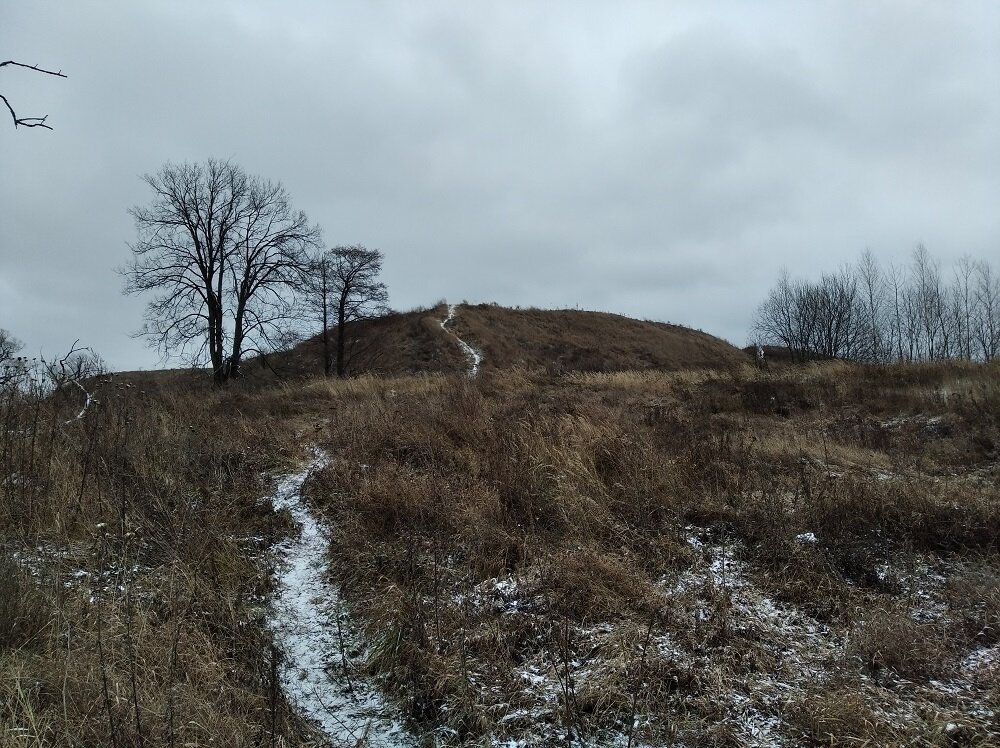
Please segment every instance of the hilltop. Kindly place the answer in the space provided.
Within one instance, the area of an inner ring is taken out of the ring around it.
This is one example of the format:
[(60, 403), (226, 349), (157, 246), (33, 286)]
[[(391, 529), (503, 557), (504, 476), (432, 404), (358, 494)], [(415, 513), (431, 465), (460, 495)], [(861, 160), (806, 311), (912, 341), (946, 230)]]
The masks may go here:
[[(354, 341), (349, 370), (352, 375), (371, 374), (386, 376), (427, 373), (463, 373), (469, 365), (452, 332), (481, 353), (483, 370), (498, 370), (516, 367), (587, 372), (645, 370), (725, 369), (745, 363), (748, 355), (723, 340), (706, 333), (678, 325), (636, 319), (609, 313), (579, 310), (514, 309), (495, 304), (457, 305), (447, 331), (440, 324), (448, 317), (448, 306), (442, 302), (431, 308), (397, 313), (348, 324), (348, 339)], [(263, 370), (285, 377), (316, 373), (321, 359), (321, 335), (317, 335), (286, 351), (247, 363), (250, 374)]]
[(747, 360), (745, 354), (727, 342), (706, 333), (678, 325), (634, 319), (611, 313), (573, 310), (512, 309), (490, 304), (460, 306), (454, 328), (462, 338), (483, 351), (485, 368), (494, 368), (555, 366), (557, 370), (591, 372), (656, 369), (671, 371), (691, 369), (721, 369), (739, 365)]

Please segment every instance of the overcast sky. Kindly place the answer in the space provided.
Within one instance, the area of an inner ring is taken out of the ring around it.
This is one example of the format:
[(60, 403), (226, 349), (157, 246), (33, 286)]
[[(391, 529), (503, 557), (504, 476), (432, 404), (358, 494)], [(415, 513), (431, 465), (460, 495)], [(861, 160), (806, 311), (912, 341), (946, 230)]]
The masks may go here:
[(251, 173), (283, 182), (297, 207), (322, 226), (327, 245), (358, 243), (383, 249), (391, 305), (403, 310), (439, 300), (597, 309), (691, 325), (744, 345), (753, 311), (784, 265), (794, 275), (811, 277), (856, 258), (866, 247), (898, 262), (921, 241), (945, 264), (961, 255), (1000, 260), (1000, 2), (568, 2), (264, 2), (195, 0), (67, 2), (5, 2), (0, 12), (0, 57), (64, 70), (66, 80), (0, 67), (0, 90), (23, 116), (48, 114), (53, 131), (14, 129), (9, 118), (0, 122), (0, 325), (27, 343), (28, 351), (57, 352), (79, 338), (118, 369), (157, 367), (159, 355), (128, 335), (142, 324), (143, 299), (123, 296), (115, 268), (127, 261), (135, 229), (126, 209), (152, 197), (140, 177), (165, 163), (229, 157)]

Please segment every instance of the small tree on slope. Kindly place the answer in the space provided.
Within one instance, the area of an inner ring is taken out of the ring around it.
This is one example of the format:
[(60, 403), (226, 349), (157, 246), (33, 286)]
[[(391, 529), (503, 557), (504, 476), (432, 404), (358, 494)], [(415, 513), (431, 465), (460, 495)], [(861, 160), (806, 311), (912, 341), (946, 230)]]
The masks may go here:
[[(347, 376), (347, 324), (383, 313), (388, 297), (385, 284), (378, 280), (384, 257), (380, 250), (367, 248), (362, 245), (337, 246), (314, 258), (310, 265), (310, 277), (307, 285), (312, 304), (319, 314), (323, 336), (323, 371), (328, 375), (335, 369), (338, 377), (343, 378)], [(336, 327), (335, 349), (330, 345), (330, 323), (335, 318)]]

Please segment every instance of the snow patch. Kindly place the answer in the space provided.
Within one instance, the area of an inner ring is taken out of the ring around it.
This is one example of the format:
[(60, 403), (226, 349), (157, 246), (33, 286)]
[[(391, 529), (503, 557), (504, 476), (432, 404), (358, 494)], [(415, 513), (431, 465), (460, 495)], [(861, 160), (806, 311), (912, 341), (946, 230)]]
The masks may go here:
[[(692, 568), (660, 583), (676, 609), (686, 610), (693, 620), (696, 630), (707, 625), (706, 632), (721, 625), (728, 633), (725, 637), (751, 641), (773, 664), (773, 669), (733, 676), (721, 689), (719, 696), (727, 707), (728, 719), (740, 738), (742, 745), (764, 748), (787, 744), (783, 731), (783, 714), (790, 700), (803, 694), (827, 670), (827, 664), (843, 651), (845, 641), (828, 627), (799, 609), (776, 602), (755, 584), (748, 566), (738, 557), (743, 547), (738, 541), (722, 542), (703, 528), (688, 525), (685, 536), (687, 543), (701, 556)], [(817, 542), (814, 533), (803, 533), (796, 540), (807, 543)], [(716, 656), (722, 656), (731, 645), (724, 640)], [(682, 648), (673, 655), (681, 662), (688, 660)]]
[(964, 672), (975, 671), (981, 671), (1000, 668), (1000, 645), (996, 645), (989, 647), (985, 647), (975, 650), (962, 660), (961, 667)]

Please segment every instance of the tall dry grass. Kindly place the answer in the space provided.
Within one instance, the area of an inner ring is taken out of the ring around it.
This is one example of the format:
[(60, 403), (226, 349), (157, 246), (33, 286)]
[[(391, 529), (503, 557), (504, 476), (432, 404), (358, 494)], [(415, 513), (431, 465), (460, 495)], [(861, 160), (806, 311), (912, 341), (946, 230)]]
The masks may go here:
[[(580, 632), (606, 622), (621, 631), (640, 631), (650, 622), (681, 640), (692, 641), (689, 620), (674, 612), (661, 581), (689, 570), (696, 559), (685, 536), (691, 526), (739, 552), (766, 593), (842, 630), (856, 630), (857, 645), (836, 668), (860, 673), (859, 667), (923, 680), (948, 672), (955, 654), (989, 638), (971, 625), (910, 626), (893, 612), (903, 592), (880, 572), (887, 563), (913, 565), (928, 552), (961, 564), (993, 563), (1000, 519), (997, 471), (1000, 400), (995, 368), (972, 365), (861, 367), (832, 362), (774, 371), (634, 372), (557, 375), (515, 369), (474, 381), (430, 379), (324, 388), (332, 415), (316, 434), (333, 457), (311, 488), (335, 529), (332, 566), (357, 614), (379, 645), (372, 665), (388, 677), (415, 719), (452, 726), (460, 741), (494, 733), (519, 700), (518, 664), (544, 651), (560, 683), (572, 682), (573, 663), (586, 659)], [(638, 702), (623, 666), (584, 694), (567, 685), (559, 698), (562, 729), (576, 735), (595, 734), (630, 720)], [(707, 590), (720, 612), (698, 640), (733, 667), (757, 645), (727, 627), (725, 586)], [(685, 671), (658, 656), (663, 691), (701, 700), (709, 674)], [(704, 735), (714, 717), (710, 701), (681, 719), (677, 698), (646, 705), (662, 723), (691, 724), (688, 736)], [(482, 608), (492, 581), (517, 578), (525, 617), (505, 618)], [(801, 712), (803, 736), (842, 723), (816, 705)], [(968, 621), (990, 617), (956, 596), (954, 612)], [(494, 683), (491, 702), (473, 684)], [(818, 542), (802, 543), (802, 533), (813, 533)]]
[(298, 729), (272, 684), (269, 636), (262, 623), (268, 583), (265, 553), (274, 522), (264, 496), (263, 474), (294, 456), (280, 417), (270, 417), (237, 392), (151, 390), (110, 377), (85, 383), (95, 398), (81, 416), (83, 395), (30, 389), (4, 393), (0, 409), (0, 520), (3, 563), (0, 586), (0, 744), (15, 746), (260, 745), (295, 744)]
[[(263, 476), (299, 460), (312, 442), (327, 448), (331, 462), (306, 488), (333, 528), (331, 571), (373, 644), (369, 660), (418, 727), (435, 726), (453, 744), (533, 731), (545, 741), (596, 741), (610, 729), (634, 742), (738, 745), (721, 695), (731, 681), (780, 665), (738, 614), (730, 581), (706, 579), (681, 592), (671, 591), (706, 563), (700, 542), (732, 554), (763, 592), (854, 641), (827, 664), (828, 690), (805, 691), (788, 704), (786, 727), (800, 741), (936, 744), (931, 721), (899, 729), (865, 696), (838, 698), (878, 679), (907, 678), (921, 687), (954, 672), (956, 656), (1000, 640), (996, 578), (1000, 389), (997, 367), (956, 364), (874, 368), (826, 362), (795, 368), (559, 374), (555, 368), (488, 370), (477, 380), (437, 375), (250, 385), (220, 392), (179, 379), (149, 387), (139, 378), (101, 381), (96, 403), (79, 419), (80, 393), (8, 395), (0, 403), (0, 526), (4, 528), (0, 599), (0, 741), (12, 745), (295, 745), (303, 732), (274, 689), (270, 642), (262, 621), (267, 592), (266, 548), (287, 526), (270, 512)], [(913, 621), (914, 577), (929, 558), (949, 569), (940, 591), (948, 620)], [(526, 696), (521, 672), (529, 666), (549, 679), (551, 709)], [(964, 729), (984, 746), (999, 731), (981, 720)], [(659, 646), (668, 640), (688, 654)]]

